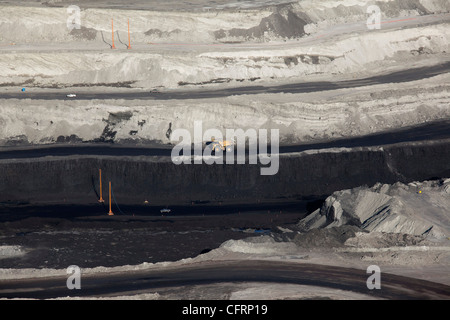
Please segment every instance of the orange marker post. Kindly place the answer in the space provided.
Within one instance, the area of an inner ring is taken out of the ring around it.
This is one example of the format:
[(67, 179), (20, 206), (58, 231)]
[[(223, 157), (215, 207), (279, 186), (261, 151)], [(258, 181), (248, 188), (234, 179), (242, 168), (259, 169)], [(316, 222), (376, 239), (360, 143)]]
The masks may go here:
[(109, 211), (108, 215), (114, 215), (111, 209), (111, 182), (109, 182)]
[(102, 203), (104, 202), (104, 199), (102, 197), (102, 180), (101, 173), (101, 169), (99, 169), (99, 173), (100, 187), (100, 199), (98, 201)]
[(129, 20), (128, 18), (128, 43), (129, 41), (128, 48), (126, 49), (131, 49), (130, 36), (130, 35)]
[(113, 18), (112, 21), (112, 47), (110, 48), (115, 49), (116, 48), (114, 44), (114, 37), (113, 22)]

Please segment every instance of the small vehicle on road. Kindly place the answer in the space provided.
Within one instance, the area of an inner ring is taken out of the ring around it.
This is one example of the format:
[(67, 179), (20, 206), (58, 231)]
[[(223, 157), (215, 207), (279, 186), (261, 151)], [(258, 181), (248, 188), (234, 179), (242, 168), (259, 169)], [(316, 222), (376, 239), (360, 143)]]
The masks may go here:
[(216, 153), (223, 152), (221, 151), (231, 152), (233, 151), (234, 141), (224, 140), (217, 140), (213, 138), (212, 140), (207, 142), (206, 145), (209, 147)]
[(71, 98), (77, 97), (76, 96), (76, 94), (67, 94), (66, 97)]

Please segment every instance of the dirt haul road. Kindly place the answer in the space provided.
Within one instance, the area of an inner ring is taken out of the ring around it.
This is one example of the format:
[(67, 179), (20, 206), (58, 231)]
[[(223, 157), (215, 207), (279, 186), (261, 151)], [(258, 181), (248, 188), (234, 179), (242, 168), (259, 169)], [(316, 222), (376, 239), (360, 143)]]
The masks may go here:
[(199, 265), (195, 264), (179, 268), (110, 274), (81, 275), (81, 290), (69, 290), (66, 285), (67, 277), (0, 281), (0, 296), (10, 298), (33, 298), (44, 299), (68, 296), (92, 297), (112, 294), (117, 295), (123, 292), (131, 293), (156, 292), (163, 295), (165, 290), (172, 288), (219, 283), (238, 282), (257, 282), (312, 285), (344, 290), (384, 299), (450, 299), (450, 287), (442, 284), (383, 273), (381, 283), (381, 289), (368, 289), (366, 281), (370, 275), (365, 270), (310, 264), (267, 261), (228, 261), (226, 262), (210, 262)]

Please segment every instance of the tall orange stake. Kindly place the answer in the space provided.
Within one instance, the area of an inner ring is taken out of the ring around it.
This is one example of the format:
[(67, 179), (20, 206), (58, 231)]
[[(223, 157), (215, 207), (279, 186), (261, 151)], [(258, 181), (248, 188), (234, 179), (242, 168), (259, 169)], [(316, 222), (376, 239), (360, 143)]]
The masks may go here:
[(112, 21), (112, 47), (110, 48), (115, 49), (116, 48), (114, 44), (114, 37), (113, 22), (113, 18)]
[(130, 36), (129, 19), (128, 18), (128, 41), (129, 39), (128, 49), (131, 49)]
[(102, 180), (101, 173), (101, 169), (99, 169), (99, 173), (100, 187), (100, 199), (97, 201), (102, 202), (104, 202), (104, 199), (102, 197)]
[(109, 211), (108, 215), (114, 215), (111, 209), (111, 182), (109, 182)]

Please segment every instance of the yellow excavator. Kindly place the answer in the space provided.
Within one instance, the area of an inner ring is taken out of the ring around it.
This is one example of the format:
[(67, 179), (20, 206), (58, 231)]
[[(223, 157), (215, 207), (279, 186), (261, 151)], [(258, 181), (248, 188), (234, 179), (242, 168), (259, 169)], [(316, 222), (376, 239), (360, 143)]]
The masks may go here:
[(214, 138), (212, 138), (210, 142), (207, 142), (207, 146), (208, 144), (212, 149), (215, 152), (222, 152), (220, 151), (232, 152), (233, 150), (233, 148), (234, 142), (229, 140), (217, 140)]

